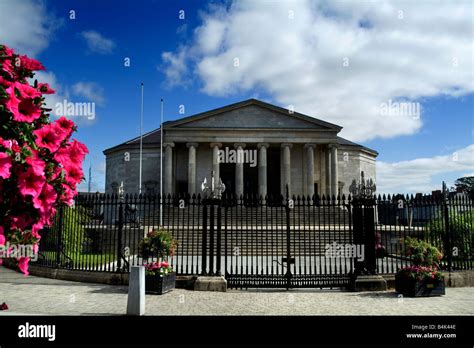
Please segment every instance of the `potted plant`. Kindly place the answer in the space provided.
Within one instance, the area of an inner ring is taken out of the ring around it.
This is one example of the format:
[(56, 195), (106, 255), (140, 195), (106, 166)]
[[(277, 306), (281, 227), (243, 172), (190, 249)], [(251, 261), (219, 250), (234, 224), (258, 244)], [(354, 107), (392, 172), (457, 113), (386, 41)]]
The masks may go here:
[(442, 254), (438, 249), (427, 242), (412, 238), (406, 238), (405, 241), (407, 248), (407, 255), (411, 257), (413, 261), (413, 265), (407, 266), (400, 269), (397, 273), (395, 279), (395, 287), (397, 292), (409, 297), (436, 296), (445, 295), (445, 290), (444, 277), (439, 270), (439, 262), (442, 258)]
[[(173, 256), (178, 243), (167, 230), (160, 228), (148, 233), (144, 239), (140, 242), (139, 249), (139, 256), (148, 261), (144, 263), (145, 269), (145, 288), (147, 293), (156, 294), (163, 294), (175, 288), (176, 276), (170, 263), (169, 258)], [(148, 262), (151, 257), (152, 262)]]

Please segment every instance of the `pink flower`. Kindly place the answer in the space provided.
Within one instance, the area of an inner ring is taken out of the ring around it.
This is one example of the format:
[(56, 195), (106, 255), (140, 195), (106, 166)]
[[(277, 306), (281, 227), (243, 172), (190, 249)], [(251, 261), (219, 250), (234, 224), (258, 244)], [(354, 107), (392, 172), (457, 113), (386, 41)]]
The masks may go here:
[(44, 83), (39, 83), (38, 86), (38, 90), (44, 94), (53, 94), (56, 92), (48, 85), (50, 84)]
[(44, 66), (38, 61), (34, 59), (30, 58), (25, 55), (21, 55), (23, 56), (20, 56), (21, 67), (26, 70), (32, 71), (39, 70), (45, 70)]
[(0, 152), (0, 177), (4, 179), (8, 179), (10, 177), (11, 173), (12, 160), (10, 156), (4, 152)]
[(36, 143), (40, 148), (44, 148), (48, 149), (52, 153), (56, 152), (60, 148), (61, 142), (64, 138), (64, 133), (54, 124), (43, 126), (43, 127), (37, 130), (33, 131), (36, 138)]
[(4, 86), (5, 87), (10, 87), (12, 84), (13, 83), (5, 79), (1, 76), (0, 77), (0, 85)]
[(33, 197), (33, 203), (34, 207), (40, 211), (40, 213), (44, 214), (52, 209), (56, 201), (57, 195), (57, 194), (52, 185), (45, 183), (39, 195), (35, 197)]
[(26, 276), (30, 275), (29, 274), (28, 269), (28, 264), (30, 260), (29, 257), (19, 257), (21, 258), (17, 258), (18, 264), (18, 266), (21, 272)]
[(167, 268), (169, 267), (169, 263), (167, 261), (163, 261), (161, 265), (162, 267)]
[[(37, 97), (35, 93), (39, 93), (39, 92), (27, 85), (18, 83), (15, 83), (5, 90), (9, 96), (9, 100), (5, 104), (6, 108), (13, 114), (13, 119), (18, 122), (26, 122), (30, 123), (32, 122), (41, 116), (41, 107), (33, 102), (36, 97)], [(22, 97), (18, 98), (15, 93), (16, 88), (19, 92)]]
[(42, 230), (44, 226), (44, 224), (42, 222), (38, 222), (33, 225), (31, 230), (32, 234), (32, 236), (38, 239), (40, 239), (40, 236), (38, 232)]
[(79, 183), (84, 179), (84, 175), (82, 169), (82, 168), (74, 166), (76, 165), (71, 165), (67, 168), (66, 173), (66, 182), (73, 187)]
[(6, 72), (10, 77), (13, 77), (14, 75), (14, 69), (12, 63), (10, 59), (7, 59), (2, 62), (2, 70)]
[(72, 206), (73, 202), (74, 202), (74, 198), (77, 193), (75, 190), (71, 189), (71, 188), (69, 185), (63, 184), (62, 185), (64, 191), (60, 198), (62, 202), (68, 205), (68, 206)]
[(34, 173), (35, 174), (39, 176), (44, 176), (45, 165), (44, 161), (38, 158), (37, 159), (37, 155), (33, 157), (29, 157), (26, 159), (26, 163), (30, 165)]
[(76, 167), (81, 167), (86, 154), (88, 153), (87, 147), (83, 144), (74, 139), (73, 141), (68, 143), (67, 146), (63, 147), (55, 154), (54, 159), (60, 163), (68, 170), (71, 166)]
[(13, 49), (12, 49), (5, 45), (3, 45), (3, 48), (4, 54), (10, 57), (11, 57), (14, 53)]
[(41, 93), (36, 89), (27, 84), (15, 82), (15, 86), (20, 93), (21, 97), (24, 98), (28, 98), (33, 99), (39, 97), (41, 97)]
[(5, 245), (6, 239), (4, 235), (4, 229), (1, 225), (0, 228), (0, 245)]
[(45, 179), (44, 175), (40, 175), (35, 173), (35, 169), (32, 167), (28, 167), (26, 171), (20, 174), (18, 180), (18, 186), (20, 193), (24, 196), (30, 195), (34, 197), (38, 196), (41, 192), (44, 184), (45, 184)]
[(65, 138), (68, 138), (72, 133), (75, 125), (73, 121), (70, 120), (63, 116), (62, 117), (55, 121), (56, 125), (65, 133)]

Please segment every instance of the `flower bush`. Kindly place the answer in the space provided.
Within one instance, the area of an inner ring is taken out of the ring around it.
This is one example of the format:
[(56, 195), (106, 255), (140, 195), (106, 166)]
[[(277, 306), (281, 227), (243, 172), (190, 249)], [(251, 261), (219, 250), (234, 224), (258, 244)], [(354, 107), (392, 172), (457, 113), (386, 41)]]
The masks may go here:
[(157, 257), (158, 262), (144, 263), (146, 275), (158, 275), (162, 277), (174, 271), (168, 261), (169, 257), (174, 255), (178, 243), (172, 236), (169, 231), (162, 228), (157, 229), (159, 230), (154, 230), (148, 233), (144, 239), (139, 243), (139, 256), (145, 259)]
[(161, 261), (163, 262), (154, 262), (146, 264), (145, 265), (145, 273), (148, 275), (158, 275), (161, 277), (165, 276), (170, 273), (174, 271), (173, 270), (170, 264), (166, 261)]
[(154, 230), (148, 233), (144, 239), (140, 242), (139, 247), (139, 256), (143, 258), (156, 257), (160, 259), (166, 259), (170, 256), (173, 256), (178, 243), (172, 236), (169, 231), (162, 228), (157, 229), (159, 230)]
[(443, 280), (443, 276), (439, 269), (439, 263), (443, 256), (440, 251), (429, 243), (425, 241), (407, 237), (405, 239), (405, 243), (407, 247), (407, 256), (411, 256), (414, 265), (407, 266), (402, 268), (397, 272), (397, 276), (411, 278), (419, 281), (426, 280)]
[(412, 278), (420, 281), (423, 280), (442, 280), (444, 275), (439, 271), (437, 267), (431, 266), (421, 266), (411, 265), (413, 266), (407, 266), (402, 268), (397, 272), (401, 276)]
[[(30, 86), (29, 79), (34, 79), (34, 71), (45, 69), (41, 63), (24, 55), (19, 55), (5, 45), (0, 45), (0, 245), (25, 244), (33, 245), (37, 251), (41, 230), (52, 223), (57, 207), (62, 204), (71, 205), (76, 194), (76, 187), (83, 180), (82, 163), (88, 151), (85, 145), (70, 137), (77, 128), (71, 120), (62, 117), (54, 121), (50, 120), (48, 110), (44, 106), (44, 95), (55, 93), (48, 84), (40, 83), (36, 80)], [(28, 273), (28, 257), (17, 258), (19, 268), (26, 276)]]

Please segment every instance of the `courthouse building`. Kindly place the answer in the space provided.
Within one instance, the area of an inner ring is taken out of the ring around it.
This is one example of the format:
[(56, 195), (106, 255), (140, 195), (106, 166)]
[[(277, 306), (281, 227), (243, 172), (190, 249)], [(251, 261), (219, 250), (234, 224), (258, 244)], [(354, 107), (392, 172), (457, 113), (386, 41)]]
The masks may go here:
[[(211, 171), (225, 183), (227, 193), (272, 195), (284, 193), (287, 184), (292, 195), (332, 194), (348, 194), (351, 182), (360, 178), (360, 171), (365, 171), (365, 177), (375, 179), (375, 162), (378, 152), (340, 137), (340, 126), (254, 99), (250, 99), (206, 112), (163, 123), (163, 187), (165, 193), (199, 193), (204, 179), (210, 180)], [(103, 151), (106, 156), (106, 193), (115, 193), (122, 184), (125, 193), (139, 193), (140, 136)], [(142, 136), (142, 193), (160, 193), (160, 158), (161, 130), (157, 129)]]

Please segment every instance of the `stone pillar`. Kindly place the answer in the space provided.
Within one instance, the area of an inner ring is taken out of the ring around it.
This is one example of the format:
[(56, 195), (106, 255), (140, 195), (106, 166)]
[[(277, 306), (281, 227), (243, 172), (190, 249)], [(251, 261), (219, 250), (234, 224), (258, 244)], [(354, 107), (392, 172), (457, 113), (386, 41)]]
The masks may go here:
[(172, 148), (174, 147), (174, 143), (164, 143), (163, 145), (165, 149), (165, 156), (164, 179), (164, 183), (165, 181), (164, 190), (164, 194), (168, 195), (169, 194), (173, 194), (173, 172), (172, 168), (173, 160), (173, 152)]
[(244, 194), (244, 164), (243, 149), (245, 148), (245, 144), (243, 143), (235, 143), (234, 146), (237, 152), (236, 164), (235, 169), (235, 189), (236, 195), (239, 199), (241, 197), (240, 196)]
[(330, 150), (329, 146), (328, 146), (325, 152), (325, 158), (326, 174), (325, 172), (326, 178), (326, 189), (325, 191), (327, 196), (330, 196), (331, 194), (331, 161)]
[(315, 193), (314, 190), (314, 148), (317, 147), (313, 144), (305, 144), (306, 154), (307, 159), (306, 160), (306, 195), (308, 195), (311, 199)]
[(290, 149), (291, 149), (293, 145), (288, 143), (284, 143), (282, 144), (281, 145), (283, 154), (282, 157), (282, 164), (283, 172), (282, 170), (283, 175), (282, 178), (283, 186), (283, 190), (282, 194), (286, 196), (286, 187), (287, 185), (289, 189), (289, 193), (291, 196), (291, 153)]
[(258, 177), (259, 195), (264, 198), (267, 194), (267, 149), (270, 145), (267, 143), (258, 143), (257, 147), (259, 151), (257, 161), (258, 159)]
[(337, 146), (335, 145), (330, 145), (331, 155), (331, 196), (333, 196), (337, 197), (338, 193), (338, 165), (337, 150)]
[(212, 169), (214, 172), (215, 182), (218, 183), (220, 178), (220, 173), (219, 154), (219, 148), (223, 145), (220, 143), (211, 143), (210, 146), (211, 147), (213, 152), (212, 165)]
[(195, 143), (187, 143), (186, 145), (188, 148), (188, 192), (191, 196), (196, 193), (196, 150), (199, 144)]

